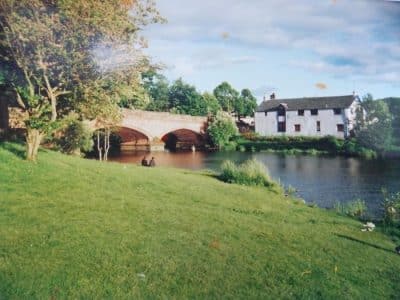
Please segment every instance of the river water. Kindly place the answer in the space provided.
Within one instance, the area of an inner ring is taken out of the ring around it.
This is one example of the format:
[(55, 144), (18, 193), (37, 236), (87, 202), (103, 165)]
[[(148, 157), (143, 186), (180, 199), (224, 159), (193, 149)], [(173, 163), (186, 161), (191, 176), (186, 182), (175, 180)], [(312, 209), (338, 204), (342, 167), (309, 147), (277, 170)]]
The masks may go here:
[(218, 172), (222, 162), (228, 159), (238, 163), (254, 158), (266, 165), (271, 176), (285, 186), (291, 186), (297, 189), (297, 195), (310, 203), (314, 203), (321, 207), (329, 208), (334, 206), (337, 201), (343, 203), (359, 199), (365, 200), (370, 212), (375, 215), (379, 213), (382, 197), (381, 189), (385, 188), (390, 192), (400, 191), (400, 160), (367, 160), (334, 156), (283, 155), (271, 153), (213, 152), (156, 152), (152, 153), (146, 152), (137, 152), (133, 153), (120, 153), (111, 157), (110, 160), (125, 163), (139, 164), (145, 154), (149, 160), (154, 155), (157, 166), (184, 168), (193, 170), (210, 169)]

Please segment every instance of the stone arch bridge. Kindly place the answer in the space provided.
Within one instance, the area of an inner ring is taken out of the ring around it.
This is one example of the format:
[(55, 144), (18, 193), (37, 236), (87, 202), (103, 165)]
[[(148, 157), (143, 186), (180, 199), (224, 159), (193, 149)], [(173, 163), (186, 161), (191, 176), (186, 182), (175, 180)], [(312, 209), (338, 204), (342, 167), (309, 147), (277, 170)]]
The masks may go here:
[[(191, 149), (194, 145), (197, 149), (204, 147), (206, 142), (206, 130), (208, 122), (207, 117), (198, 117), (186, 115), (173, 114), (166, 112), (153, 112), (137, 110), (123, 109), (121, 122), (115, 125), (116, 129), (116, 133), (121, 137), (121, 150), (125, 151), (134, 150), (163, 150), (167, 148), (171, 150), (180, 149)], [(93, 124), (93, 129), (100, 128)]]

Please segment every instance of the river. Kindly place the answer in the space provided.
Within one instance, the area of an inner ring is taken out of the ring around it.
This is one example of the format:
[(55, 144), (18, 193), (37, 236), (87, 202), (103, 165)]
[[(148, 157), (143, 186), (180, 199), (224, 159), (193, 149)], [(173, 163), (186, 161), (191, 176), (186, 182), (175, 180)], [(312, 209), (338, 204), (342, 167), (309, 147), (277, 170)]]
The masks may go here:
[(152, 153), (144, 152), (136, 152), (134, 153), (120, 153), (111, 157), (111, 161), (139, 164), (145, 154), (149, 159), (154, 155), (157, 166), (184, 168), (193, 170), (208, 169), (218, 171), (222, 161), (229, 159), (237, 163), (254, 158), (266, 165), (271, 176), (285, 186), (293, 186), (297, 191), (297, 195), (310, 203), (314, 203), (321, 207), (330, 208), (334, 206), (337, 201), (343, 203), (359, 199), (364, 200), (370, 212), (375, 215), (379, 213), (382, 197), (381, 189), (385, 188), (390, 192), (400, 191), (400, 160), (367, 160), (334, 156), (283, 155), (270, 153), (215, 152), (211, 153), (205, 152), (156, 152)]

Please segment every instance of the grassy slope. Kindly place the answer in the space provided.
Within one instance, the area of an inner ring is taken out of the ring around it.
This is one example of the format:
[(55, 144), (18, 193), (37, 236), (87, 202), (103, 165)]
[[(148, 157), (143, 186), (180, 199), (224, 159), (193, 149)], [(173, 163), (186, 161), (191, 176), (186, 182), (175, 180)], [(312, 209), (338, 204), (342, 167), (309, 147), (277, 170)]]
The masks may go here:
[(21, 147), (11, 144), (2, 144), (0, 151), (0, 298), (127, 297), (179, 297), (204, 298), (225, 296), (231, 298), (269, 298), (282, 297), (365, 298), (400, 297), (400, 257), (393, 252), (395, 244), (378, 232), (362, 233), (358, 222), (315, 208), (296, 203), (264, 189), (225, 184), (203, 174), (188, 171), (163, 168), (150, 169), (129, 165), (96, 162), (64, 156), (53, 152), (41, 152), (38, 164), (27, 163), (14, 153), (23, 151)]

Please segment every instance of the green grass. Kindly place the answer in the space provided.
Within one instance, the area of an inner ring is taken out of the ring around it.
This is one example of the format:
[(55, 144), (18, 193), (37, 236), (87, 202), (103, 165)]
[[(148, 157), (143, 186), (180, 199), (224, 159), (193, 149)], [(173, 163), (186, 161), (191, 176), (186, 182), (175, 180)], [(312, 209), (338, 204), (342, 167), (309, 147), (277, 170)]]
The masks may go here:
[(0, 144), (0, 299), (42, 298), (216, 298), (329, 298), (333, 299), (352, 298), (375, 299), (400, 297), (400, 256), (394, 253), (395, 244), (386, 236), (378, 232), (361, 232), (361, 223), (314, 207), (309, 207), (261, 187), (249, 187), (224, 183), (205, 173), (165, 168), (143, 168), (138, 166), (99, 162), (70, 157), (48, 151), (41, 151), (37, 165), (21, 159), (23, 149), (20, 145)]

